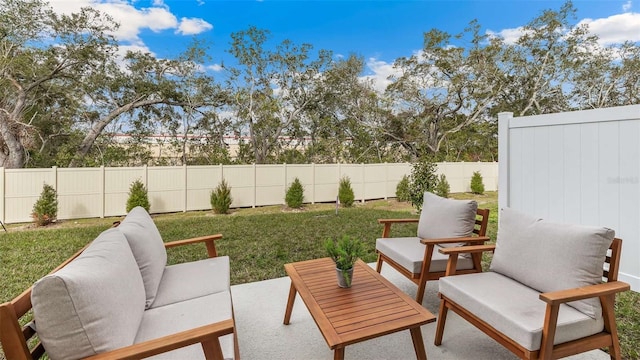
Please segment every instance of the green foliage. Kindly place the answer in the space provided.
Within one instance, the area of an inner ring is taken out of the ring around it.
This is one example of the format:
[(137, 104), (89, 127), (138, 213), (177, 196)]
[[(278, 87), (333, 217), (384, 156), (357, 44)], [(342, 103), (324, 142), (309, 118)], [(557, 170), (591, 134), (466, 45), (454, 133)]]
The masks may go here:
[(410, 189), (409, 176), (405, 175), (403, 177), (398, 183), (396, 187), (396, 197), (398, 201), (405, 202), (410, 201)]
[(304, 190), (303, 186), (297, 177), (296, 177), (293, 182), (287, 190), (286, 192), (285, 201), (288, 207), (293, 208), (301, 208), (303, 204), (304, 200)]
[(148, 193), (146, 188), (140, 180), (135, 180), (131, 185), (129, 190), (129, 194), (126, 205), (126, 211), (128, 212), (132, 209), (137, 206), (141, 206), (148, 212), (150, 208), (150, 203), (148, 197)]
[(220, 214), (227, 214), (232, 203), (231, 188), (228, 184), (224, 178), (215, 189), (211, 191), (210, 198), (211, 206), (215, 213)]
[(409, 188), (410, 200), (413, 206), (420, 212), (423, 202), (424, 192), (428, 191), (433, 193), (438, 180), (435, 172), (436, 170), (436, 164), (425, 157), (423, 157), (413, 164), (411, 175), (409, 180), (410, 184)]
[(355, 198), (353, 190), (351, 186), (350, 177), (344, 177), (340, 179), (339, 187), (338, 198), (341, 205), (345, 207), (349, 207), (353, 206)]
[(475, 194), (484, 194), (485, 188), (484, 189), (483, 179), (481, 173), (477, 171), (473, 173), (470, 184), (471, 192)]
[(435, 194), (444, 198), (448, 198), (450, 193), (450, 186), (444, 174), (441, 174), (438, 178), (434, 191)]
[(47, 184), (44, 184), (43, 189), (38, 200), (36, 202), (33, 207), (32, 213), (32, 217), (37, 226), (45, 226), (56, 220), (58, 207), (57, 192), (53, 187)]
[(339, 240), (327, 239), (325, 242), (325, 248), (328, 255), (332, 258), (336, 265), (336, 268), (343, 271), (342, 273), (346, 282), (347, 286), (351, 286), (351, 278), (346, 270), (350, 270), (361, 255), (363, 254), (363, 243), (357, 239), (344, 234)]

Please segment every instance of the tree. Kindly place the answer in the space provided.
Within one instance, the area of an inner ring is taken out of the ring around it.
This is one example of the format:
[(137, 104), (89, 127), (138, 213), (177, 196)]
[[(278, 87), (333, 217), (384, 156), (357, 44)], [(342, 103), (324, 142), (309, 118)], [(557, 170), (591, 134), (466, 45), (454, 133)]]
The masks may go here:
[(320, 75), (332, 59), (328, 51), (319, 51), (317, 59), (309, 58), (312, 47), (308, 44), (296, 45), (289, 40), (284, 40), (272, 50), (267, 50), (266, 45), (271, 33), (251, 26), (249, 29), (233, 33), (230, 52), (237, 59), (239, 66), (229, 68), (229, 79), (228, 86), (233, 94), (233, 110), (239, 122), (235, 128), (239, 134), (248, 133), (255, 163), (267, 163), (270, 157), (281, 150), (280, 137), (287, 136), (293, 139), (300, 138), (304, 132), (302, 124), (305, 110), (317, 100), (314, 89), (318, 84)]
[[(399, 142), (415, 157), (425, 154), (438, 152), (442, 144), (449, 135), (460, 131), (471, 124), (484, 120), (488, 110), (505, 86), (504, 78), (500, 67), (503, 55), (501, 40), (480, 34), (480, 27), (476, 22), (472, 22), (465, 32), (454, 37), (446, 32), (434, 29), (424, 34), (424, 45), (421, 52), (410, 57), (397, 59), (394, 66), (400, 73), (391, 77), (392, 82), (387, 89), (387, 95), (393, 100), (395, 113), (399, 120), (392, 127)], [(453, 40), (466, 39), (470, 44), (469, 49), (463, 48)]]

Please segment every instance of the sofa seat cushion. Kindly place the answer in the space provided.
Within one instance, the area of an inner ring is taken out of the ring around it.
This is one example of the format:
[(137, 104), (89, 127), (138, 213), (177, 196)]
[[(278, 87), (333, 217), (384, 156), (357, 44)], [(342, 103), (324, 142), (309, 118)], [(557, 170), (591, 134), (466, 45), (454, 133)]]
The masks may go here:
[[(217, 293), (146, 310), (134, 341), (138, 343), (169, 335), (232, 318), (232, 303), (230, 290)], [(148, 359), (173, 359), (177, 360), (192, 359), (205, 359), (201, 344), (195, 344), (151, 357)], [(220, 338), (220, 343), (225, 359), (234, 357), (234, 344), (233, 333)]]
[[(548, 292), (581, 287), (601, 283), (605, 258), (615, 234), (613, 230), (601, 227), (556, 223), (536, 218), (509, 208), (503, 208), (501, 212), (495, 252), (490, 266), (491, 270), (512, 278), (540, 292)], [(600, 301), (596, 298), (568, 303), (573, 307), (594, 318), (602, 316)]]
[(81, 358), (133, 344), (137, 330), (142, 319), (145, 305), (145, 295), (143, 282), (136, 262), (125, 237), (116, 229), (109, 229), (101, 234), (75, 259), (62, 269), (41, 279), (35, 283), (31, 296), (36, 326), (39, 337), (51, 359), (74, 359)]
[(166, 266), (156, 296), (151, 308), (154, 308), (223, 291), (229, 291), (230, 287), (230, 268), (228, 256), (221, 256), (197, 261)]
[[(527, 349), (533, 351), (540, 349), (543, 323), (547, 304), (538, 298), (540, 293), (516, 281), (495, 272), (479, 273), (439, 278), (439, 292), (452, 301), (466, 309), (502, 333)], [(602, 318), (594, 319), (570, 306), (560, 305), (557, 328), (554, 344), (559, 344), (591, 335), (601, 332), (605, 326)]]
[(151, 217), (144, 208), (139, 206), (132, 209), (122, 221), (117, 228), (126, 236), (143, 278), (146, 297), (145, 307), (149, 308), (154, 301), (163, 273), (167, 260), (167, 256), (163, 241), (160, 234)]
[[(408, 270), (414, 273), (420, 273), (421, 271), (426, 246), (421, 243), (419, 237), (403, 237), (401, 238), (378, 238), (376, 241), (376, 249)], [(440, 247), (436, 245), (433, 252), (429, 272), (445, 272), (448, 260), (448, 255), (441, 254), (438, 250)], [(465, 270), (473, 268), (473, 263), (471, 257), (459, 257), (457, 264), (457, 270)]]
[[(477, 202), (473, 200), (460, 200), (444, 198), (428, 192), (424, 192), (423, 204), (419, 221), (418, 226), (417, 236), (424, 239), (453, 238), (471, 236), (474, 229), (477, 210)], [(446, 247), (453, 247), (460, 246), (463, 244), (457, 243), (442, 245)]]

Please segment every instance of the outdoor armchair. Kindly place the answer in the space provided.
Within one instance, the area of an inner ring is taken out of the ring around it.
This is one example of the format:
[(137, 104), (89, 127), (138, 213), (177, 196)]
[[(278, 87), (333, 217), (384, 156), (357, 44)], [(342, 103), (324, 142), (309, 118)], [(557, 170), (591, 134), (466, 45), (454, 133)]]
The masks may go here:
[[(608, 346), (612, 360), (621, 358), (614, 311), (615, 293), (631, 289), (629, 285), (617, 280), (622, 241), (614, 237), (614, 231), (606, 228), (554, 223), (532, 217), (508, 208), (501, 210), (497, 244), (443, 249), (439, 252), (451, 257), (446, 275), (455, 275), (455, 260), (463, 253), (494, 252), (490, 272), (444, 277), (439, 282), (440, 307), (434, 343), (438, 346), (442, 344), (448, 310), (452, 310), (522, 359), (555, 359)], [(450, 339), (457, 347), (465, 339)]]
[[(445, 275), (448, 257), (438, 252), (441, 248), (483, 244), (490, 239), (485, 236), (487, 228), (489, 213), (489, 209), (477, 209), (477, 203), (472, 200), (457, 200), (443, 198), (429, 192), (425, 192), (420, 218), (410, 219), (379, 219), (378, 222), (384, 225), (382, 236), (376, 240), (376, 251), (378, 255), (376, 269), (380, 274), (383, 262), (385, 262), (418, 285), (416, 301), (422, 303), (426, 286), (427, 280), (436, 280)], [(460, 259), (457, 266), (458, 273), (470, 273), (482, 271), (481, 264), (481, 254), (473, 254)], [(418, 223), (417, 237), (403, 237), (393, 238), (389, 237), (392, 224)]]

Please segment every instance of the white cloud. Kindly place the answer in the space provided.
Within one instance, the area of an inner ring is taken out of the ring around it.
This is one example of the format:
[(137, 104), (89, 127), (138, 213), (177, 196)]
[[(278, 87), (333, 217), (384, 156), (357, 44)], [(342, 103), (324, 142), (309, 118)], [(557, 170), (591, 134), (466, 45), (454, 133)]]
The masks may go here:
[(193, 35), (198, 34), (213, 28), (213, 25), (207, 22), (202, 19), (196, 18), (186, 18), (182, 17), (180, 23), (176, 32), (183, 35)]
[(218, 72), (223, 70), (223, 67), (221, 65), (217, 64), (212, 64), (214, 65), (210, 65), (206, 66), (206, 69), (211, 70), (215, 72)]
[(619, 43), (626, 41), (636, 42), (640, 41), (640, 13), (624, 13), (610, 16), (606, 18), (592, 19), (584, 19), (579, 23), (589, 25), (589, 31), (599, 37), (599, 41), (601, 45), (607, 45)]
[(506, 44), (515, 44), (518, 39), (524, 34), (524, 30), (522, 26), (517, 28), (504, 29), (498, 32), (490, 30), (486, 31), (488, 36), (493, 37), (497, 36), (502, 38)]
[(622, 9), (625, 13), (626, 12), (630, 11), (633, 5), (631, 0), (630, 0), (623, 4)]
[(388, 78), (392, 75), (396, 75), (399, 74), (399, 70), (398, 70), (393, 67), (393, 63), (390, 63), (373, 58), (369, 58), (366, 64), (367, 68), (373, 73), (369, 75), (362, 76), (361, 79), (367, 81), (372, 81), (374, 88), (380, 93), (384, 92), (386, 88), (391, 82)]

